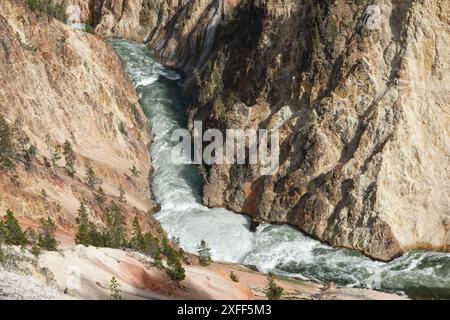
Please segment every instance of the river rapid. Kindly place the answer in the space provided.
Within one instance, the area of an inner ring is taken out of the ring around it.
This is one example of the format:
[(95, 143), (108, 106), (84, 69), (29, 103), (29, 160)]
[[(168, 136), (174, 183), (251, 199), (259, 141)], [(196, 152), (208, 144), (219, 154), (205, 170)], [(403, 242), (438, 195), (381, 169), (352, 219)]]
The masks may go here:
[(130, 77), (135, 85), (141, 100), (141, 104), (149, 120), (154, 140), (150, 149), (154, 171), (151, 183), (155, 197), (162, 209), (155, 215), (170, 237), (178, 237), (183, 248), (190, 252), (196, 252), (196, 247), (203, 238), (211, 248), (213, 259), (252, 265), (264, 272), (271, 271), (278, 274), (335, 283), (344, 286), (369, 288), (409, 295), (413, 298), (450, 298), (450, 254), (431, 252), (411, 252), (388, 263), (374, 261), (355, 251), (333, 248), (308, 237), (301, 232), (287, 225), (259, 225), (254, 233), (250, 231), (250, 219), (222, 208), (209, 209), (201, 204), (203, 181), (197, 166), (186, 164), (174, 164), (171, 160), (172, 148), (176, 143), (170, 140), (173, 130), (186, 127), (186, 111), (187, 103), (181, 95), (180, 76), (155, 61), (145, 46), (123, 40), (112, 40), (110, 43), (120, 56)]

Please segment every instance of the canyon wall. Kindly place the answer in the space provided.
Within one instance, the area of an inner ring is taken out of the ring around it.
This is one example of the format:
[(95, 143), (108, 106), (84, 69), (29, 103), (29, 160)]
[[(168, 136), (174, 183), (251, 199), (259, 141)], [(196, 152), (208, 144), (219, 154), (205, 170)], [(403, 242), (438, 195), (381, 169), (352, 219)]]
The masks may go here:
[(217, 36), (214, 56), (198, 78), (196, 100), (190, 111), (190, 121), (203, 120), (208, 128), (265, 128), (280, 131), (280, 169), (276, 175), (261, 176), (258, 165), (210, 166), (208, 173), (208, 181), (204, 189), (204, 203), (209, 206), (222, 206), (251, 216), (259, 221), (291, 224), (316, 238), (336, 246), (357, 249), (376, 259), (389, 260), (407, 250), (419, 249), (450, 250), (450, 242), (449, 105), (450, 49), (450, 4), (446, 1), (372, 1), (375, 7), (368, 6), (368, 1), (324, 1), (275, 0), (261, 1), (243, 1), (224, 22)]
[[(76, 225), (75, 218), (81, 202), (85, 203), (94, 222), (104, 222), (107, 209), (112, 200), (118, 205), (129, 223), (137, 215), (145, 229), (159, 226), (150, 214), (156, 210), (149, 187), (148, 177), (151, 171), (151, 162), (148, 150), (151, 139), (147, 121), (139, 104), (139, 99), (133, 86), (124, 72), (120, 61), (113, 50), (102, 40), (93, 35), (73, 29), (43, 13), (31, 12), (22, 1), (7, 0), (0, 3), (0, 108), (0, 115), (6, 120), (0, 124), (3, 131), (7, 126), (12, 134), (12, 147), (10, 151), (0, 150), (0, 159), (8, 158), (16, 168), (12, 169), (0, 162), (0, 214), (4, 214), (7, 209), (13, 210), (25, 226), (35, 227), (39, 218), (50, 216), (56, 220), (60, 232), (67, 235), (67, 241), (71, 243)], [(75, 160), (73, 177), (69, 172), (63, 149), (66, 141), (72, 145)], [(90, 186), (85, 179), (88, 168), (84, 165), (89, 163), (96, 177)], [(98, 200), (100, 185), (105, 195), (103, 200)]]
[(448, 251), (450, 247), (449, 174), (449, 97), (450, 53), (449, 1), (376, 0), (372, 1), (262, 0), (231, 1), (211, 0), (148, 1), (68, 0), (88, 2), (90, 22), (96, 26), (96, 34), (108, 37), (124, 37), (146, 43), (160, 60), (186, 74), (185, 91), (194, 97), (188, 115), (191, 128), (194, 120), (204, 120), (204, 128), (265, 128), (279, 131), (281, 140), (280, 169), (275, 175), (263, 176), (258, 165), (214, 165), (207, 168), (207, 183), (204, 189), (204, 204), (214, 207), (225, 207), (263, 222), (288, 223), (316, 238), (336, 246), (357, 249), (376, 259), (389, 260), (408, 250), (427, 249)]

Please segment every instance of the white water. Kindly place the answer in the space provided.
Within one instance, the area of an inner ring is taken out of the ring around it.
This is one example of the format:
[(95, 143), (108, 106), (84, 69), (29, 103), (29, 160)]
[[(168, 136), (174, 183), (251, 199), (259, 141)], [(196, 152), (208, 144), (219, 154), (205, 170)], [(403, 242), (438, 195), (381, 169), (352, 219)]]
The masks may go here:
[(149, 119), (154, 138), (151, 150), (154, 170), (152, 185), (157, 202), (161, 205), (161, 211), (155, 216), (169, 235), (179, 237), (182, 247), (187, 251), (196, 252), (196, 246), (203, 239), (209, 244), (214, 259), (254, 265), (261, 271), (271, 271), (287, 275), (335, 282), (342, 285), (364, 287), (400, 292), (406, 292), (417, 297), (450, 297), (450, 254), (427, 252), (410, 253), (389, 263), (375, 262), (353, 251), (332, 248), (308, 237), (293, 228), (286, 226), (260, 225), (254, 233), (249, 230), (250, 219), (224, 209), (209, 209), (201, 204), (201, 191), (203, 182), (196, 167), (192, 165), (176, 165), (171, 162), (171, 151), (174, 144), (170, 139), (172, 131), (185, 125), (185, 113), (186, 103), (180, 96), (180, 89), (177, 82), (180, 78), (178, 74), (165, 68), (153, 60), (149, 52), (144, 46), (120, 40), (115, 40), (111, 43), (124, 61), (126, 69), (136, 86), (141, 99), (141, 104)]

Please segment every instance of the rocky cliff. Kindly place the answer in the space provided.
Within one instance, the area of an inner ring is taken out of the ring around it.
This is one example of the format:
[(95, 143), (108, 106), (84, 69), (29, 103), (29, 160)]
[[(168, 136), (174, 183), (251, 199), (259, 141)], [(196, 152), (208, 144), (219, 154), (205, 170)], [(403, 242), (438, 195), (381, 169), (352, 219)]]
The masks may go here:
[(212, 166), (207, 169), (208, 181), (204, 189), (204, 202), (209, 206), (222, 206), (251, 216), (259, 221), (292, 224), (312, 236), (335, 246), (353, 248), (377, 259), (388, 260), (408, 250), (417, 249), (450, 250), (449, 176), (449, 89), (447, 85), (450, 65), (448, 45), (450, 39), (448, 1), (378, 0), (371, 1), (263, 0), (228, 1), (214, 0), (160, 0), (154, 1), (66, 0), (70, 3), (85, 2), (89, 12), (85, 14), (96, 27), (96, 33), (107, 37), (122, 36), (146, 43), (162, 61), (186, 73), (185, 89), (195, 98), (189, 113), (190, 126), (196, 120), (204, 120), (204, 128), (264, 128), (280, 130), (281, 143), (280, 169), (276, 175), (261, 177), (259, 167), (254, 165)]
[[(111, 201), (115, 201), (125, 214), (127, 219), (132, 220), (136, 214), (146, 227), (158, 225), (148, 213), (155, 210), (148, 183), (151, 164), (148, 149), (151, 140), (146, 117), (143, 113), (133, 86), (123, 71), (120, 60), (109, 46), (97, 37), (71, 28), (43, 13), (30, 11), (23, 1), (6, 0), (0, 2), (0, 107), (2, 138), (9, 132), (9, 138), (1, 141), (0, 160), (0, 211), (3, 215), (7, 208), (13, 210), (25, 225), (34, 226), (40, 217), (52, 216), (62, 232), (68, 233), (68, 242), (73, 241), (76, 214), (81, 202), (85, 203), (97, 223), (104, 221), (106, 208)], [(72, 165), (68, 164), (64, 143), (72, 147)], [(88, 170), (92, 173), (90, 182), (86, 180)], [(104, 196), (99, 191), (99, 187), (103, 188)]]
[(215, 54), (201, 75), (197, 88), (196, 103), (191, 107), (190, 120), (201, 119), (210, 127), (226, 129), (235, 127), (279, 129), (281, 142), (280, 169), (276, 175), (260, 176), (258, 166), (245, 165), (235, 166), (212, 165), (208, 173), (208, 182), (204, 190), (204, 202), (210, 206), (224, 206), (238, 212), (245, 213), (260, 221), (292, 224), (313, 237), (337, 246), (357, 249), (377, 259), (389, 260), (407, 250), (417, 249), (450, 250), (450, 243), (449, 114), (450, 41), (449, 6), (448, 1), (370, 1), (343, 1), (255, 1), (242, 1), (225, 20), (220, 29), (215, 46)]

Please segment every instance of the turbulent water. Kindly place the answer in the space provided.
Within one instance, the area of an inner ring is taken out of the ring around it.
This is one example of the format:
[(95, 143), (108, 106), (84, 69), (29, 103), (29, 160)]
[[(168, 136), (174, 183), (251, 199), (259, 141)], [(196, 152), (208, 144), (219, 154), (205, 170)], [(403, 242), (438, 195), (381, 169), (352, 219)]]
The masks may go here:
[(151, 149), (154, 170), (152, 185), (157, 202), (161, 205), (161, 210), (156, 216), (170, 236), (178, 237), (184, 250), (196, 253), (196, 246), (203, 239), (209, 244), (214, 259), (253, 265), (262, 271), (271, 271), (280, 274), (329, 282), (352, 287), (364, 287), (405, 294), (415, 298), (450, 298), (450, 254), (427, 252), (417, 252), (409, 253), (389, 263), (376, 262), (354, 251), (342, 249), (336, 249), (309, 238), (297, 230), (288, 226), (260, 225), (255, 232), (250, 232), (250, 219), (223, 209), (209, 209), (201, 204), (201, 193), (203, 181), (196, 166), (175, 164), (171, 160), (172, 147), (177, 143), (171, 140), (171, 133), (176, 129), (185, 126), (186, 103), (180, 95), (180, 78), (178, 74), (165, 68), (154, 60), (145, 46), (121, 40), (115, 40), (110, 42), (122, 59), (129, 75), (133, 81), (141, 98), (141, 104), (149, 119), (154, 139)]

